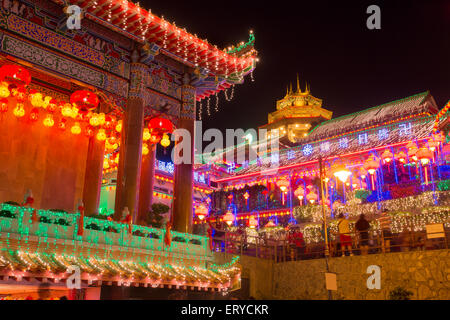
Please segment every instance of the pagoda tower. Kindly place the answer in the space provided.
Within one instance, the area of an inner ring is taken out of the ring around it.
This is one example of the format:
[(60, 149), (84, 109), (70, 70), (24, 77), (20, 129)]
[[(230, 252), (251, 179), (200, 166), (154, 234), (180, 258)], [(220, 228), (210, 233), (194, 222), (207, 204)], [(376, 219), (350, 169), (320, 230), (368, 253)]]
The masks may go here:
[[(294, 92), (291, 85), (287, 90), (286, 95), (283, 99), (277, 101), (276, 111), (268, 114), (268, 123), (259, 128), (268, 130), (269, 137), (277, 134), (281, 137), (285, 137), (294, 144), (304, 137), (316, 126), (321, 122), (332, 119), (332, 112), (322, 108), (322, 100), (314, 97), (310, 93), (310, 88), (307, 83), (304, 91), (301, 90), (299, 78), (297, 74), (297, 90)], [(278, 128), (278, 134), (276, 131)]]

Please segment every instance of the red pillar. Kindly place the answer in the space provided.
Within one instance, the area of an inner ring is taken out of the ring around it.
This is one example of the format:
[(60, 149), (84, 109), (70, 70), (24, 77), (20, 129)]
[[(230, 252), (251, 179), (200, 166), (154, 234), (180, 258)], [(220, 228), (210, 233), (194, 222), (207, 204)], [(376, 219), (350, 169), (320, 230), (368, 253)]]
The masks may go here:
[(195, 99), (196, 95), (195, 91), (195, 87), (186, 84), (182, 86), (182, 108), (178, 128), (185, 129), (190, 132), (191, 158), (190, 163), (186, 163), (175, 165), (174, 180), (174, 193), (172, 211), (172, 218), (173, 230), (186, 233), (192, 233), (193, 198), (193, 172), (194, 150), (194, 127), (196, 111), (195, 110)]
[(119, 167), (117, 179), (115, 210), (114, 218), (117, 220), (121, 215), (124, 208), (128, 207), (129, 211), (132, 215), (134, 221), (136, 221), (139, 195), (140, 172), (142, 156), (142, 139), (144, 124), (144, 106), (145, 74), (148, 68), (144, 65), (139, 63), (131, 63), (131, 72), (130, 87), (126, 110), (124, 114), (119, 159)]
[(155, 164), (156, 144), (149, 145), (150, 150), (148, 154), (143, 156), (141, 171), (140, 185), (139, 198), (139, 207), (138, 216), (136, 222), (140, 224), (146, 221), (147, 216), (151, 208), (153, 201), (153, 188), (154, 184)]
[(102, 175), (103, 165), (105, 146), (104, 141), (100, 141), (94, 137), (90, 137), (89, 142), (86, 165), (83, 193), (83, 201), (86, 215), (98, 214), (100, 195), (102, 180)]

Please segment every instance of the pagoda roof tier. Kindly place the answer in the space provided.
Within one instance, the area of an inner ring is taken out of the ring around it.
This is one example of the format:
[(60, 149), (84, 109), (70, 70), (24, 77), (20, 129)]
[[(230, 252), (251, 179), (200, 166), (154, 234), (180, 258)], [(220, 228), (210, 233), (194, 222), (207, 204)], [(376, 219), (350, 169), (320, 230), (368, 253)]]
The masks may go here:
[[(83, 10), (85, 18), (92, 20), (142, 44), (149, 43), (155, 44), (159, 47), (160, 51), (184, 64), (196, 69), (203, 77), (210, 75), (228, 80), (232, 83), (242, 82), (242, 77), (255, 69), (257, 52), (253, 47), (255, 39), (253, 33), (251, 32), (249, 41), (238, 46), (226, 50), (222, 50), (183, 29), (151, 13), (151, 10), (147, 10), (127, 0), (52, 0), (61, 5), (77, 5)], [(210, 91), (224, 90), (228, 85), (224, 86)], [(208, 97), (208, 91), (202, 94)]]

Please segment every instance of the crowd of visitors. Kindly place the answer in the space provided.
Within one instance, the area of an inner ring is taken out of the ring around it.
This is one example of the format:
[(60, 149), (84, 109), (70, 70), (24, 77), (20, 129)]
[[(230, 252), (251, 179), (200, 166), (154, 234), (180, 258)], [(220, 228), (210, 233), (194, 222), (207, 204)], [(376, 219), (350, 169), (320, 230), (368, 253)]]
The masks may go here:
[[(398, 250), (424, 249), (425, 243), (425, 236), (420, 232), (412, 232), (406, 231), (393, 235), (391, 217), (387, 210), (379, 212), (374, 220), (379, 227), (379, 231), (375, 232), (371, 228), (371, 223), (364, 214), (360, 214), (354, 225), (343, 213), (339, 214), (337, 222), (337, 232), (331, 230), (329, 222), (326, 227), (329, 256), (353, 256), (355, 253), (365, 255), (378, 252), (389, 253), (393, 246)], [(300, 225), (289, 225), (285, 228), (279, 228), (272, 232), (260, 232), (255, 236), (248, 236), (244, 226), (233, 232), (226, 228), (214, 225), (214, 250), (232, 252), (251, 255), (285, 257), (291, 260), (304, 259), (323, 256), (325, 252), (324, 241), (319, 243), (307, 241)], [(322, 239), (325, 239), (325, 227), (322, 223), (321, 233)]]

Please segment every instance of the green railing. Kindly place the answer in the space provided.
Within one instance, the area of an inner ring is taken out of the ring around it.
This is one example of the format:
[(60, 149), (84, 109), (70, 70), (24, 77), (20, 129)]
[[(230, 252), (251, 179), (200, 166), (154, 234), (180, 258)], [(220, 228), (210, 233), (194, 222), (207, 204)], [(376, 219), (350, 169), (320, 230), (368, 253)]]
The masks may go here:
[(170, 247), (166, 245), (164, 240), (165, 230), (136, 225), (132, 225), (132, 233), (129, 232), (129, 225), (113, 221), (103, 220), (90, 217), (84, 217), (84, 231), (82, 236), (77, 235), (80, 217), (79, 213), (72, 214), (47, 210), (37, 210), (36, 212), (39, 222), (32, 222), (33, 209), (3, 203), (0, 207), (0, 233), (7, 233), (9, 237), (12, 233), (21, 236), (36, 236), (46, 243), (46, 238), (81, 241), (96, 245), (117, 246), (135, 249), (163, 252), (167, 254), (194, 256), (198, 258), (210, 259), (213, 255), (209, 249), (207, 237), (190, 234), (186, 234), (172, 231), (172, 243)]

